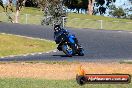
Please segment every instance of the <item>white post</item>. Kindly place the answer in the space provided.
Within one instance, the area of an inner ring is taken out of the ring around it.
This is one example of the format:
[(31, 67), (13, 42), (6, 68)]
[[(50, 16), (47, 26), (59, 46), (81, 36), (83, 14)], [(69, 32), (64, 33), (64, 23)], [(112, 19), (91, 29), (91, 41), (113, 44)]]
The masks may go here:
[(55, 25), (54, 21), (53, 20), (53, 29)]
[(28, 14), (26, 14), (26, 24), (28, 24)]
[(64, 17), (62, 17), (63, 21), (63, 29), (64, 27)]
[(101, 24), (101, 29), (103, 29), (103, 20), (100, 20)]
[(63, 25), (62, 25), (64, 29), (65, 25), (65, 19), (68, 17), (62, 17), (63, 21)]

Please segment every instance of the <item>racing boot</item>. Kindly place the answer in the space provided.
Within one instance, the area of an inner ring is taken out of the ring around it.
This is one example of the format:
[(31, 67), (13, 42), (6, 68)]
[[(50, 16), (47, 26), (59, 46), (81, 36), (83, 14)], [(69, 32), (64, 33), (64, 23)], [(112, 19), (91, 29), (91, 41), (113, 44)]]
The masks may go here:
[(60, 51), (62, 51), (62, 46), (60, 45), (58, 45), (57, 49)]

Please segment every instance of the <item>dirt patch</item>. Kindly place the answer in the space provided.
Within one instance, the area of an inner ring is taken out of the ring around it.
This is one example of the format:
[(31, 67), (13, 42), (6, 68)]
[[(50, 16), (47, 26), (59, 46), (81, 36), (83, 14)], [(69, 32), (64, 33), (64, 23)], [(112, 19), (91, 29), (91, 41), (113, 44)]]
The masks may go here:
[(16, 77), (21, 78), (34, 78), (51, 79), (71, 79), (75, 78), (76, 75), (78, 71), (77, 70), (80, 65), (82, 65), (86, 72), (86, 73), (91, 74), (106, 74), (117, 73), (132, 74), (132, 64), (128, 64), (112, 63), (98, 63), (94, 62), (86, 63), (84, 62), (80, 63), (76, 63), (64, 65), (60, 64), (51, 64), (39, 63), (33, 64), (29, 63), (25, 63), (21, 62), (23, 63), (10, 63), (0, 64), (0, 77), (13, 77), (18, 78)]

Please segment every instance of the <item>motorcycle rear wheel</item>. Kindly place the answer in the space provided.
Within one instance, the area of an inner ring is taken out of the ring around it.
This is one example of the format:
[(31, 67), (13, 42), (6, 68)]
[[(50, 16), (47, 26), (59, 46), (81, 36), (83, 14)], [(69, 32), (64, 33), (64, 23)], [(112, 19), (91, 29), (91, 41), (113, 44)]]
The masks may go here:
[(81, 49), (79, 49), (78, 54), (80, 56), (84, 56), (84, 51), (81, 47)]

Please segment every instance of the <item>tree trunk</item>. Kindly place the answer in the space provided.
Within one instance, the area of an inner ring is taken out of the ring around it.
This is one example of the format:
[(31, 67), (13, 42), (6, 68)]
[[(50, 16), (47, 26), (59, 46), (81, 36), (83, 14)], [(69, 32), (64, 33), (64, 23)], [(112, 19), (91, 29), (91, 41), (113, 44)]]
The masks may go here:
[(15, 19), (15, 23), (16, 23), (20, 22), (17, 20), (19, 20), (18, 16), (19, 18), (19, 11), (20, 9), (19, 4), (19, 0), (17, 0), (16, 3), (16, 10)]
[(0, 7), (1, 5), (4, 10), (5, 10), (5, 8), (3, 4), (3, 2), (4, 1), (0, 0)]
[(16, 10), (15, 19), (15, 23), (19, 23), (19, 20), (18, 22), (19, 18), (19, 10)]
[(95, 0), (89, 0), (88, 9), (88, 14), (91, 15), (93, 14), (93, 5)]

